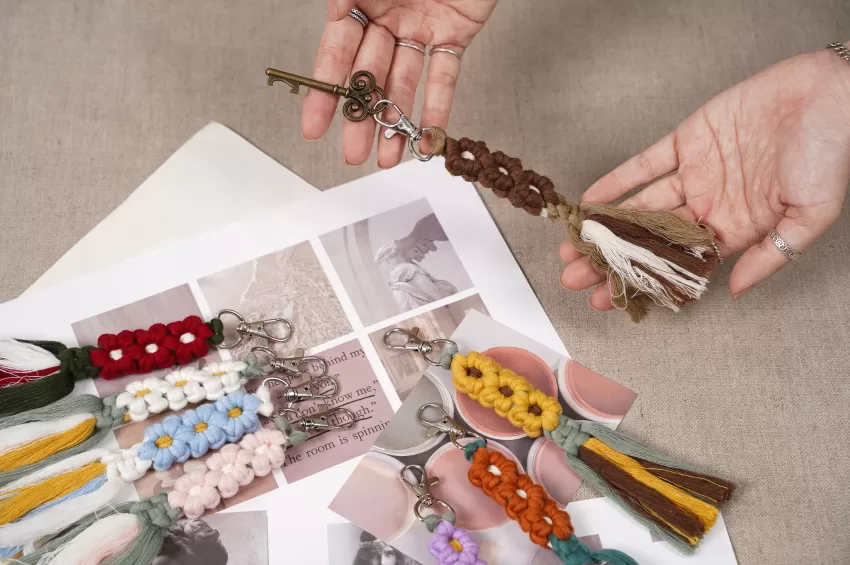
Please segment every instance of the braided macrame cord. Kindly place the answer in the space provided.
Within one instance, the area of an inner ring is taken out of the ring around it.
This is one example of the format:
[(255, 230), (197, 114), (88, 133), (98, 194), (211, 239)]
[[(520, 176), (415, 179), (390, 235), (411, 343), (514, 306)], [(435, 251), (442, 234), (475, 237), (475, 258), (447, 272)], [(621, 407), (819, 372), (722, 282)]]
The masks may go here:
[(723, 260), (710, 227), (689, 221), (669, 212), (622, 208), (603, 204), (583, 203), (571, 204), (556, 190), (551, 179), (532, 170), (524, 169), (521, 161), (500, 151), (491, 152), (483, 141), (449, 138), (441, 128), (430, 128), (432, 154), (444, 156), (446, 169), (452, 176), (458, 176), (492, 190), (496, 196), (507, 199), (515, 208), (520, 208), (532, 215), (556, 221), (565, 226), (571, 243), (585, 256), (596, 270), (606, 275), (615, 307), (626, 311), (636, 323), (646, 316), (651, 301), (677, 312), (683, 306), (702, 297), (708, 287), (708, 275)]

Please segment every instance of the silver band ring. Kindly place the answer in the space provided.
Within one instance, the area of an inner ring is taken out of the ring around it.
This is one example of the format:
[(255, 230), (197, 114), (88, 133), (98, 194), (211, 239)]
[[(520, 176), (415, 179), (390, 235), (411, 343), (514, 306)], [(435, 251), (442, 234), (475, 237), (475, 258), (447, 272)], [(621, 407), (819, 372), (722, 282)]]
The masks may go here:
[(840, 42), (833, 42), (828, 45), (827, 48), (835, 52), (840, 58), (849, 63), (850, 63), (850, 49), (844, 46), (844, 44)]
[(363, 12), (356, 8), (352, 8), (349, 12), (349, 16), (356, 20), (365, 29), (369, 23), (369, 19)]
[(398, 46), (407, 47), (418, 51), (424, 55), (426, 54), (425, 48), (418, 45), (400, 40), (396, 40), (394, 45)]
[(432, 57), (434, 53), (438, 53), (442, 52), (449, 53), (453, 55), (458, 58), (458, 60), (462, 61), (462, 55), (457, 52), (451, 49), (443, 47), (432, 47), (429, 53)]
[(801, 255), (800, 253), (796, 251), (787, 244), (781, 236), (779, 236), (775, 229), (771, 228), (768, 235), (779, 250), (790, 260), (798, 259)]

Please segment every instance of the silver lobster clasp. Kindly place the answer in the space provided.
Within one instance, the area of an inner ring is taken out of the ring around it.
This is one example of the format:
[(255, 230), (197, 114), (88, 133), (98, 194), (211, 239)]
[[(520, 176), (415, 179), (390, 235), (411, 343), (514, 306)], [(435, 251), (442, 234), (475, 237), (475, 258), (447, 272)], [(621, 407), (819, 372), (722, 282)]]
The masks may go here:
[[(287, 377), (294, 375), (309, 374), (316, 378), (327, 376), (328, 364), (323, 358), (315, 356), (305, 356), (303, 347), (296, 349), (291, 357), (277, 357), (275, 352), (269, 348), (261, 346), (252, 347), (250, 352), (255, 353), (259, 352), (269, 356), (268, 362), (262, 365), (267, 375), (276, 372), (281, 372), (287, 375)], [(316, 375), (311, 370), (310, 364), (316, 364), (321, 368), (321, 372)]]
[[(435, 497), (431, 491), (431, 487), (439, 483), (439, 478), (435, 477), (430, 477), (424, 467), (420, 465), (408, 464), (400, 471), (400, 477), (403, 483), (418, 498), (413, 508), (415, 516), (421, 521), (426, 521), (422, 514), (422, 509), (427, 508), (433, 510), (435, 506), (441, 505), (454, 515), (454, 510), (449, 504)], [(413, 476), (413, 482), (407, 478), (408, 474)]]
[[(230, 349), (238, 346), (250, 336), (263, 338), (273, 342), (282, 343), (288, 341), (291, 337), (293, 332), (291, 323), (287, 320), (283, 318), (274, 318), (265, 320), (248, 322), (242, 315), (234, 310), (228, 309), (223, 309), (217, 313), (216, 317), (221, 319), (224, 314), (234, 316), (238, 322), (235, 328), (238, 335), (237, 341), (229, 344), (223, 343), (218, 345), (219, 348), (226, 349)], [(283, 326), (285, 330), (285, 335), (273, 335), (267, 332), (266, 327), (274, 324), (279, 324)]]
[[(466, 437), (474, 437), (482, 440), (486, 442), (482, 436), (463, 427), (456, 422), (445, 410), (439, 403), (430, 403), (421, 405), (417, 411), (417, 418), (421, 424), (427, 428), (427, 434), (429, 438), (439, 433), (446, 433), (453, 444), (460, 449), (464, 447), (457, 441)], [(437, 412), (439, 416), (439, 420), (429, 420), (424, 417), (424, 414), (427, 409), (432, 409)]]
[(414, 327), (409, 330), (401, 328), (393, 328), (384, 333), (383, 342), (387, 348), (393, 350), (406, 350), (419, 352), (422, 356), (430, 365), (437, 366), (441, 364), (440, 358), (434, 359), (431, 354), (445, 347), (456, 346), (456, 344), (450, 340), (444, 339), (424, 340), (419, 337), (419, 327)]
[(304, 431), (317, 430), (341, 430), (350, 429), (354, 424), (356, 420), (355, 414), (349, 410), (341, 407), (335, 408), (330, 408), (327, 404), (323, 404), (318, 410), (315, 415), (307, 416), (302, 416), (300, 426)]

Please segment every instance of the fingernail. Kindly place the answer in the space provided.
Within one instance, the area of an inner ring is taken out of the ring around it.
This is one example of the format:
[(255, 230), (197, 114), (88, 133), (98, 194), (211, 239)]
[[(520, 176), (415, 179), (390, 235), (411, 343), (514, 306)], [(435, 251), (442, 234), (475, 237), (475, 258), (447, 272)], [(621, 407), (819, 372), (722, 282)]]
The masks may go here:
[(350, 167), (358, 167), (362, 166), (362, 163), (358, 164), (355, 164), (347, 161), (347, 159), (345, 159), (345, 164)]
[(751, 290), (751, 287), (740, 291), (737, 293), (733, 294), (733, 300), (736, 301), (746, 294)]

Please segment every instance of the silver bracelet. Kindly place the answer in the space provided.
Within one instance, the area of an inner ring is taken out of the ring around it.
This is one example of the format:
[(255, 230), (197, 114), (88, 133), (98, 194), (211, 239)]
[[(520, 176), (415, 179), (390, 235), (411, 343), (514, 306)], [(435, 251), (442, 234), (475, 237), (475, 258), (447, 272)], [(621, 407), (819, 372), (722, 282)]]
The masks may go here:
[(833, 51), (841, 58), (850, 64), (850, 49), (844, 46), (844, 44), (840, 42), (833, 42), (828, 45), (827, 48)]

